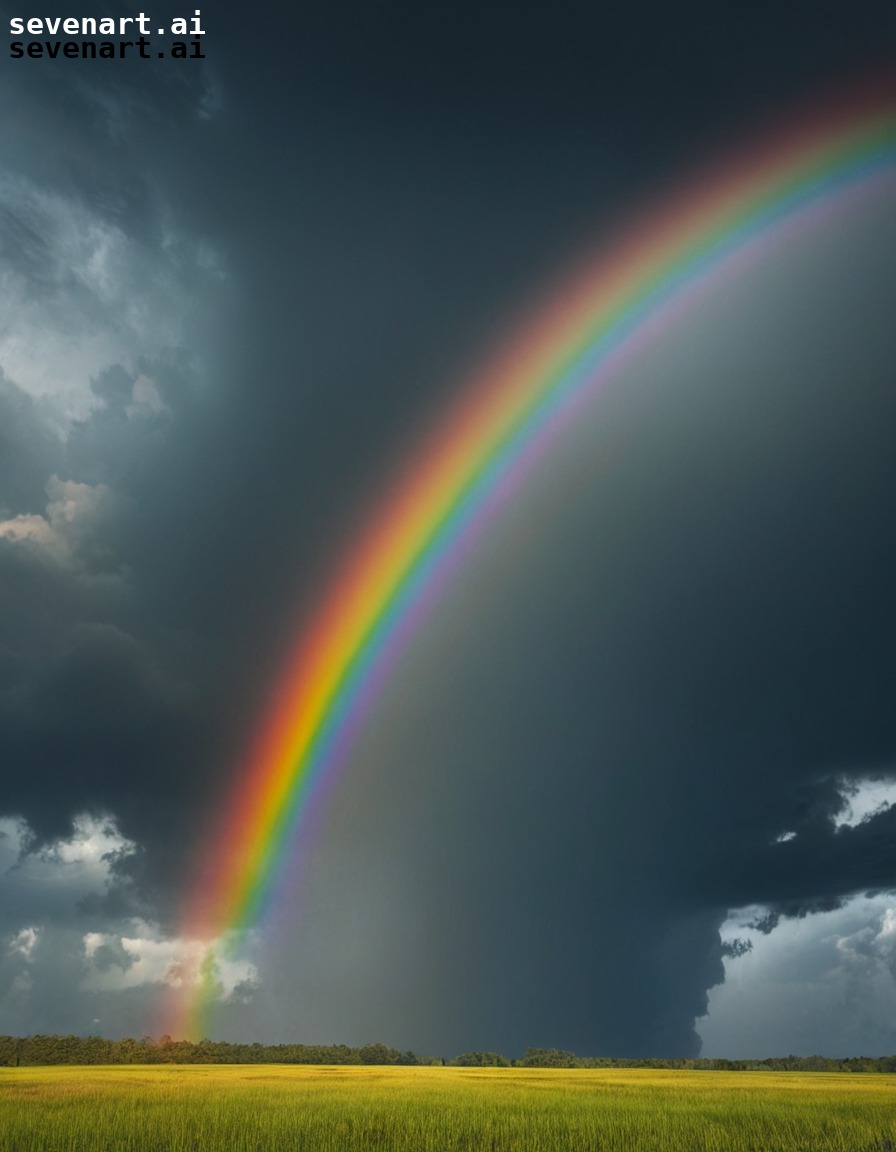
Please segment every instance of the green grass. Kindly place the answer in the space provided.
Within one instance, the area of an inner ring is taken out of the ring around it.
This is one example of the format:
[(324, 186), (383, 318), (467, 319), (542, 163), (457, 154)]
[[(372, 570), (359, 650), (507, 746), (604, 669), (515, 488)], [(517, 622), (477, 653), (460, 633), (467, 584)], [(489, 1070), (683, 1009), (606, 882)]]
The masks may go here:
[(562, 1070), (268, 1066), (119, 1066), (0, 1069), (0, 1152), (368, 1152), (638, 1152), (896, 1152), (896, 1077), (888, 1075), (634, 1070)]

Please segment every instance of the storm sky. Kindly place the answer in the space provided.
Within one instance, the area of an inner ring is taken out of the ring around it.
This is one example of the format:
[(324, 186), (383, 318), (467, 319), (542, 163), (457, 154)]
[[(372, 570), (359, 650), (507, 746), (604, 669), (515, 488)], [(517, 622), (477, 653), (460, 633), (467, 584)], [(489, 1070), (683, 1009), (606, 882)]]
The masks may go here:
[[(890, 1), (737, 6), (639, 5), (362, 4), (217, 6), (203, 11), (205, 60), (5, 60), (0, 82), (0, 1032), (153, 1033), (166, 986), (196, 960), (178, 933), (178, 908), (229, 788), (266, 713), (281, 662), (386, 483), (481, 363), (585, 256), (609, 245), (633, 213), (736, 144), (894, 64), (896, 17)], [(877, 1054), (896, 1051), (896, 539), (896, 328), (896, 192), (892, 183), (817, 230), (794, 236), (701, 303), (624, 371), (508, 506), (411, 644), (369, 720), (304, 854), (306, 865), (251, 948), (222, 966), (216, 1039), (392, 1044), (430, 1054), (552, 1046), (609, 1055)], [(152, 23), (189, 13), (155, 8)]]

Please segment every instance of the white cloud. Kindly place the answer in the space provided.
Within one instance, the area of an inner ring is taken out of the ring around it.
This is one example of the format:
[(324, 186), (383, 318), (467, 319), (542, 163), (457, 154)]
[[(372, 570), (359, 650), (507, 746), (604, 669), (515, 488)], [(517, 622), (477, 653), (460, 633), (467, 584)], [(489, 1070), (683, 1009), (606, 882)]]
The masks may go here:
[(126, 407), (126, 413), (129, 419), (152, 419), (162, 415), (170, 414), (170, 409), (162, 399), (157, 385), (151, 378), (141, 373), (133, 383), (131, 403)]
[(883, 812), (896, 803), (896, 779), (879, 777), (852, 781), (841, 781), (842, 794), (846, 804), (845, 810), (840, 816), (837, 828), (847, 827), (852, 828), (879, 813)]
[(60, 840), (33, 854), (33, 858), (40, 861), (44, 868), (54, 868), (59, 864), (67, 865), (76, 873), (80, 871), (108, 880), (110, 860), (135, 853), (136, 844), (122, 836), (111, 818), (100, 819), (89, 815), (82, 815), (75, 818), (73, 835), (67, 840)]
[(83, 938), (84, 955), (87, 962), (87, 972), (82, 983), (84, 990), (109, 991), (155, 984), (166, 984), (178, 989), (197, 986), (203, 981), (202, 967), (210, 951), (216, 955), (216, 977), (222, 988), (224, 998), (230, 996), (242, 984), (255, 982), (258, 976), (254, 965), (247, 961), (227, 958), (223, 940), (207, 942), (164, 936), (154, 924), (136, 918), (130, 922), (130, 934), (87, 932)]
[(37, 931), (43, 922), (58, 921), (64, 914), (75, 915), (80, 904), (90, 895), (104, 894), (112, 884), (118, 882), (114, 869), (115, 862), (135, 853), (137, 845), (121, 835), (112, 817), (83, 814), (74, 818), (72, 834), (68, 837), (35, 847), (33, 834), (23, 821), (8, 817), (0, 818), (0, 905), (4, 910), (3, 920), (15, 919), (25, 908), (29, 910), (28, 923), (10, 925), (18, 933), (24, 929)]
[(9, 946), (9, 954), (18, 955), (30, 961), (40, 936), (40, 930), (31, 925), (20, 930), (12, 936)]
[[(44, 486), (48, 499), (44, 514), (22, 514), (0, 522), (0, 537), (30, 549), (42, 557), (60, 566), (85, 572), (96, 567), (97, 553), (89, 548), (98, 530), (115, 506), (115, 496), (106, 484), (91, 485), (70, 480), (61, 480), (55, 473)], [(111, 557), (104, 555), (99, 575), (108, 575), (111, 567)]]
[[(0, 817), (0, 1033), (33, 1028), (38, 1020), (46, 1030), (89, 1030), (96, 1023), (95, 1008), (101, 1003), (103, 1026), (114, 1034), (118, 1012), (135, 1012), (133, 994), (139, 994), (145, 1030), (158, 1010), (159, 993), (165, 987), (186, 994), (208, 982), (208, 954), (215, 956), (214, 981), (219, 1000), (235, 1003), (259, 980), (253, 961), (235, 954), (228, 940), (198, 941), (166, 934), (149, 916), (125, 913), (111, 920), (107, 911), (91, 913), (88, 897), (106, 894), (113, 885), (128, 887), (115, 873), (115, 864), (138, 851), (138, 845), (121, 835), (113, 816), (77, 816), (71, 835), (37, 848), (31, 831), (22, 820)], [(134, 1030), (129, 1022), (121, 1028)]]

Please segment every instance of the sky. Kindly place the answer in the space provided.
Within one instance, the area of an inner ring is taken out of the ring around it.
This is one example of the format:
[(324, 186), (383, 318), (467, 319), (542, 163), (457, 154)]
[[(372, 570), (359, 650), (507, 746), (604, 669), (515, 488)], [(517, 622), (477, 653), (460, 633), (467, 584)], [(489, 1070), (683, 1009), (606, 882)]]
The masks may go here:
[[(529, 321), (575, 265), (611, 244), (632, 215), (744, 140), (761, 138), (791, 113), (894, 65), (896, 18), (892, 4), (759, 3), (724, 12), (704, 4), (349, 3), (324, 6), (218, 4), (203, 10), (205, 60), (10, 60), (0, 71), (0, 1033), (156, 1034), (165, 989), (194, 975), (199, 953), (178, 919), (215, 819), (267, 714), (283, 661), (388, 482), (494, 349)], [(310, 836), (306, 865), (247, 948), (220, 962), (221, 1000), (208, 1025), (216, 1039), (393, 1045), (439, 1056), (486, 1048), (516, 1056), (531, 1045), (618, 1056), (872, 1055), (896, 1052), (896, 612), (894, 608), (896, 197), (892, 183), (825, 226), (780, 244), (643, 350), (530, 477), (457, 575), (393, 672)], [(2, 3), (2, 25), (30, 12)], [(190, 14), (152, 7), (152, 21)]]

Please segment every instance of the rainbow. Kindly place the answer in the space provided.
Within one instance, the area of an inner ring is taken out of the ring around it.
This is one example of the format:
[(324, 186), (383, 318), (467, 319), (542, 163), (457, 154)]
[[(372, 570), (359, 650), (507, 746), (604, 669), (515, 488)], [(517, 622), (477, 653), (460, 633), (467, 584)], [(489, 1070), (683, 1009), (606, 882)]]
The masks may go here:
[[(719, 282), (780, 243), (789, 230), (814, 227), (896, 176), (896, 94), (891, 86), (804, 119), (675, 194), (629, 229), (620, 243), (576, 276), (471, 385), (373, 514), (312, 616), (278, 683), (266, 720), (220, 819), (184, 912), (183, 934), (197, 942), (239, 937), (263, 920), (283, 882), (287, 860), (322, 787), (345, 762), (357, 734), (403, 649), (492, 519), (581, 408), (590, 403), (619, 369)], [(182, 989), (173, 1034), (197, 1034), (211, 996), (207, 978)]]

